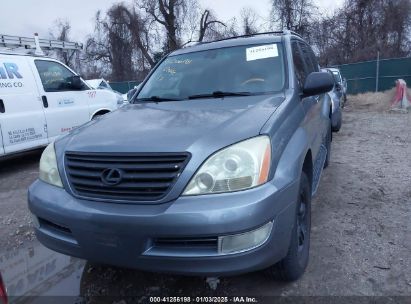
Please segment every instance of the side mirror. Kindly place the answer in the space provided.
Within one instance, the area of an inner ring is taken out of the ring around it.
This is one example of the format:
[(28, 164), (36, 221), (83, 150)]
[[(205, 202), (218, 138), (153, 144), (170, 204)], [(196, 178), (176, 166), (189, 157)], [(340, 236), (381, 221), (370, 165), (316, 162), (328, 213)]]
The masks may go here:
[(128, 91), (127, 96), (128, 101), (132, 101), (131, 100), (139, 89), (140, 89), (141, 85), (142, 84), (139, 84), (132, 89)]
[(129, 90), (127, 94), (127, 100), (130, 101), (131, 101), (132, 97), (134, 96), (138, 89), (136, 88)]
[(306, 78), (303, 90), (303, 95), (306, 97), (323, 94), (328, 92), (331, 91), (334, 85), (334, 80), (332, 76), (327, 72), (312, 72)]
[(342, 85), (338, 83), (336, 83), (336, 89), (337, 91), (341, 91), (342, 87)]
[(68, 81), (69, 81), (70, 88), (74, 90), (82, 90), (84, 86), (80, 76), (74, 75), (76, 76), (73, 76), (69, 77)]

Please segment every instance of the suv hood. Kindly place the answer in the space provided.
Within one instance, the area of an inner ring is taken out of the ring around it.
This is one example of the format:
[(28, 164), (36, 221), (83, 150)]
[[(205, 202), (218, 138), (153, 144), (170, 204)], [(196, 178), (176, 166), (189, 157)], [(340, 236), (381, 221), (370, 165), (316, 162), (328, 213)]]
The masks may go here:
[(182, 152), (186, 151), (193, 152), (197, 148), (205, 152), (209, 150), (215, 151), (230, 144), (258, 135), (264, 124), (284, 99), (284, 94), (266, 95), (180, 101), (154, 103), (154, 102), (127, 105), (114, 112), (105, 115), (100, 119), (91, 122), (75, 130), (68, 136), (64, 138), (56, 145), (61, 147), (65, 143), (65, 151), (104, 152)]

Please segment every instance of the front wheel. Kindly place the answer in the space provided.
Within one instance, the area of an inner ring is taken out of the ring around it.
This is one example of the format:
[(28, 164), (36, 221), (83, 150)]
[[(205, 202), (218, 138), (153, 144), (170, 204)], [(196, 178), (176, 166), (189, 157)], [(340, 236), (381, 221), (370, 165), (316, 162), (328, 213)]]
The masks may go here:
[(311, 222), (311, 188), (308, 177), (305, 172), (302, 172), (300, 180), (299, 194), (293, 228), (288, 252), (285, 258), (275, 265), (267, 269), (269, 275), (284, 281), (294, 281), (301, 277), (307, 267), (309, 259), (310, 236)]

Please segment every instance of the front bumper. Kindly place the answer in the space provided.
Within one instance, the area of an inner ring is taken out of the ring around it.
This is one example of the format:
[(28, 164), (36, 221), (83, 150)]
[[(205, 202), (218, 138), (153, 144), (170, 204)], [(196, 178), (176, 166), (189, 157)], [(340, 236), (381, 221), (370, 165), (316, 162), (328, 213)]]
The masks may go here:
[[(29, 189), (29, 209), (40, 219), (40, 226), (36, 228), (37, 239), (46, 246), (61, 253), (86, 259), (93, 262), (133, 268), (149, 271), (193, 275), (217, 276), (243, 273), (263, 269), (281, 260), (287, 253), (294, 219), (299, 183), (295, 181), (284, 188), (279, 190), (271, 183), (249, 190), (233, 193), (183, 197), (168, 203), (147, 205), (108, 203), (74, 198), (64, 190), (37, 180)], [(205, 238), (236, 234), (252, 230), (265, 224), (270, 221), (274, 223), (270, 236), (263, 245), (242, 253), (223, 255), (213, 254), (195, 247), (185, 248), (176, 251), (154, 250), (155, 239), (164, 238)]]

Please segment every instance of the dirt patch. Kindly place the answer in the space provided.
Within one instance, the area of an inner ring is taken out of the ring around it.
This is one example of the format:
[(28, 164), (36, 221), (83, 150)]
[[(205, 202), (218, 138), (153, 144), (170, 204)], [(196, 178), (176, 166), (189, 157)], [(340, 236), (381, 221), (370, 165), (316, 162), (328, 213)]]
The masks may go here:
[[(372, 111), (383, 112), (391, 110), (391, 103), (395, 95), (395, 88), (381, 92), (371, 92), (363, 93), (355, 95), (349, 95), (347, 98), (349, 102), (349, 106), (356, 110), (365, 110)], [(411, 89), (408, 89), (408, 96), (411, 96)]]

